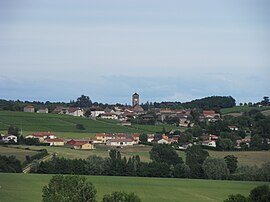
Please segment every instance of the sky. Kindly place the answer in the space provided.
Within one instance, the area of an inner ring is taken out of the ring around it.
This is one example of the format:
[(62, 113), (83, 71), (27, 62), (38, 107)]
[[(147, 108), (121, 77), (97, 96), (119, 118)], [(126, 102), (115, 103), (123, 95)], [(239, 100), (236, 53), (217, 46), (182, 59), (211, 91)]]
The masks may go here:
[(98, 1), (84, 0), (12, 0), (6, 1), (0, 0), (0, 99), (52, 101), (67, 101), (74, 100), (82, 94), (90, 96), (93, 102), (131, 104), (131, 95), (135, 92), (139, 93), (141, 102), (179, 101), (184, 102), (199, 98), (216, 95), (233, 96), (237, 102), (259, 102), (263, 96), (270, 95), (270, 2), (266, 0), (216, 0), (193, 1), (169, 0), (165, 1), (155, 0), (138, 0), (134, 1), (120, 0), (102, 0)]

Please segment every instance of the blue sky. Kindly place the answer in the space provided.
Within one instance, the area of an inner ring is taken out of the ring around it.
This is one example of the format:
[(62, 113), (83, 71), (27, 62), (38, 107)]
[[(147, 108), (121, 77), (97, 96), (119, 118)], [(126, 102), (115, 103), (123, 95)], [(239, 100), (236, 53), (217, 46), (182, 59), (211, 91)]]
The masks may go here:
[(188, 1), (170, 0), (166, 1), (150, 0), (144, 1), (140, 0), (134, 1), (116, 0), (112, 1), (62, 0), (47, 1), (43, 0), (11, 0), (9, 1), (0, 1), (0, 98), (5, 99), (67, 101), (78, 98), (81, 94), (89, 95), (93, 101), (112, 103), (131, 103), (131, 93), (138, 92), (141, 96), (141, 101), (188, 101), (192, 99), (215, 95), (231, 95), (239, 102), (258, 101), (265, 95), (270, 95), (270, 68), (270, 1), (253, 0), (199, 1)]

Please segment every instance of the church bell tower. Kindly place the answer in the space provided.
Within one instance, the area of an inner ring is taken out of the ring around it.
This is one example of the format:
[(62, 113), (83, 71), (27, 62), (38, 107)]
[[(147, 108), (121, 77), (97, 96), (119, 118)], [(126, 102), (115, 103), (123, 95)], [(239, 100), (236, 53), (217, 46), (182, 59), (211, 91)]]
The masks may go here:
[(132, 96), (132, 105), (133, 107), (137, 105), (139, 105), (139, 95), (136, 93), (135, 92)]

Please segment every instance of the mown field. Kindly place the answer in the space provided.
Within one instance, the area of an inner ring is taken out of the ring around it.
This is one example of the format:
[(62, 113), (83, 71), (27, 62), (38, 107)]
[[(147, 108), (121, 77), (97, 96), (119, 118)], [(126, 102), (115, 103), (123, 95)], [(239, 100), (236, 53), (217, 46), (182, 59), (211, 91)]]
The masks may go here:
[(262, 111), (270, 110), (270, 107), (264, 107), (248, 106), (236, 106), (229, 108), (225, 108), (220, 110), (222, 114), (237, 113), (241, 113), (249, 111), (253, 109), (256, 109)]
[[(109, 157), (109, 150), (113, 147), (109, 147), (102, 145), (96, 144), (96, 150), (76, 150), (64, 147), (37, 146), (10, 146), (12, 147), (29, 148), (34, 150), (45, 149), (50, 153), (56, 153), (59, 157), (72, 158), (70, 159), (81, 158), (87, 158), (88, 156), (95, 155), (103, 157)], [(238, 157), (238, 165), (247, 165), (251, 166), (255, 165), (260, 166), (264, 163), (270, 160), (270, 151), (213, 151), (209, 150), (209, 156), (214, 157), (223, 158), (228, 155), (233, 155)], [(136, 146), (118, 149), (122, 155), (128, 158), (136, 155), (140, 155), (141, 161), (148, 162), (150, 161), (150, 157), (149, 152), (151, 150), (151, 146), (135, 145)], [(18, 152), (20, 158), (25, 159), (23, 152), (28, 152), (28, 150), (21, 150), (22, 154), (14, 148), (15, 151), (11, 151), (11, 154), (15, 154), (16, 157)], [(186, 155), (184, 151), (177, 150), (178, 155), (185, 161)], [(8, 151), (4, 154), (8, 156)], [(1, 153), (1, 146), (0, 151)]]
[[(4, 111), (0, 111), (0, 131), (6, 131), (9, 126), (14, 126), (23, 129), (23, 133), (26, 134), (29, 132), (46, 131), (57, 132), (61, 132), (66, 135), (70, 136), (75, 134), (77, 138), (78, 137), (85, 137), (85, 133), (104, 133), (102, 132), (111, 133), (149, 133), (161, 132), (164, 126), (168, 131), (176, 128), (175, 126), (165, 125), (167, 124), (155, 126), (149, 125), (124, 126), (120, 126), (117, 121), (105, 120), (94, 120), (86, 118), (80, 117), (76, 117), (67, 115), (47, 114), (28, 113), (22, 112)], [(86, 130), (80, 130), (76, 128), (76, 124), (83, 124)]]
[[(56, 153), (58, 157), (62, 157), (74, 159), (77, 158), (82, 158), (84, 159), (88, 157), (88, 156), (95, 155), (103, 157), (109, 157), (109, 151), (111, 148), (104, 145), (100, 145), (96, 144), (96, 150), (75, 150), (70, 148), (64, 147), (60, 147), (40, 146), (20, 146), (16, 145), (11, 147), (18, 147), (23, 148), (21, 149), (27, 148), (35, 150), (43, 149), (47, 149), (48, 152), (52, 154), (52, 153)], [(126, 157), (128, 158), (136, 155), (140, 155), (141, 161), (147, 162), (150, 161), (150, 157), (149, 152), (151, 150), (151, 146), (137, 145), (136, 146), (123, 148), (124, 149), (118, 149), (121, 153), (121, 155)], [(0, 151), (1, 153), (1, 148)]]
[(12, 156), (12, 155), (16, 157), (16, 158), (22, 162), (24, 162), (26, 159), (27, 154), (28, 156), (32, 156), (38, 153), (39, 152), (29, 150), (19, 149), (10, 147), (6, 147), (0, 146), (0, 155)]
[[(97, 189), (98, 201), (101, 201), (103, 195), (115, 191), (135, 192), (141, 198), (143, 202), (208, 202), (223, 201), (229, 194), (233, 194), (240, 193), (238, 194), (248, 195), (249, 191), (255, 187), (267, 183), (259, 182), (249, 182), (229, 181), (207, 180), (178, 179), (160, 178), (147, 178), (106, 176), (86, 176), (88, 181), (92, 182)], [(26, 174), (6, 174), (0, 173), (0, 201), (3, 202), (36, 202), (41, 201), (42, 195), (42, 187), (47, 184), (52, 175)]]

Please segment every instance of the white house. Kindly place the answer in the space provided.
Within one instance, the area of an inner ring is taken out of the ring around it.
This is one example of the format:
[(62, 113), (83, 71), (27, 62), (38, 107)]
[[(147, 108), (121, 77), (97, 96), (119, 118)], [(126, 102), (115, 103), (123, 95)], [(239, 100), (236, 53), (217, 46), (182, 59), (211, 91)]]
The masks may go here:
[(229, 129), (233, 131), (238, 131), (238, 127), (236, 126), (228, 126)]
[(33, 106), (29, 105), (24, 107), (24, 112), (29, 112), (34, 113), (35, 112), (35, 108)]
[(106, 112), (102, 109), (92, 109), (91, 112), (91, 117), (95, 118), (101, 115), (102, 114), (104, 114)]
[(1, 138), (4, 143), (9, 143), (9, 141), (15, 141), (13, 142), (17, 143), (17, 136), (13, 135), (1, 135)]
[(68, 109), (68, 113), (66, 114), (74, 116), (83, 117), (84, 116), (84, 112), (83, 109), (76, 107), (78, 108), (71, 107), (69, 108)]
[(157, 143), (160, 144), (169, 144), (169, 141), (165, 139), (161, 138), (163, 139), (158, 140)]
[(212, 140), (205, 140), (207, 141), (203, 141), (202, 144), (202, 145), (212, 147), (216, 147), (216, 141)]
[(55, 138), (53, 139), (48, 139), (44, 140), (44, 143), (49, 143), (50, 146), (64, 146), (64, 140), (63, 139)]
[(111, 140), (107, 140), (106, 145), (111, 146), (132, 146), (134, 145), (134, 141), (131, 139), (109, 139)]
[(154, 139), (154, 135), (153, 134), (149, 134), (148, 136), (147, 134), (147, 142), (152, 142)]
[(55, 139), (56, 137), (53, 133), (49, 132), (36, 132), (38, 133), (34, 133), (31, 135), (26, 136), (25, 138), (35, 138), (39, 139), (40, 142), (44, 142), (45, 139)]
[(118, 118), (118, 116), (116, 114), (112, 113), (103, 113), (105, 114), (100, 114), (100, 118), (104, 119), (108, 119), (117, 120)]
[(48, 113), (48, 108), (39, 108), (41, 109), (37, 110), (37, 113)]

